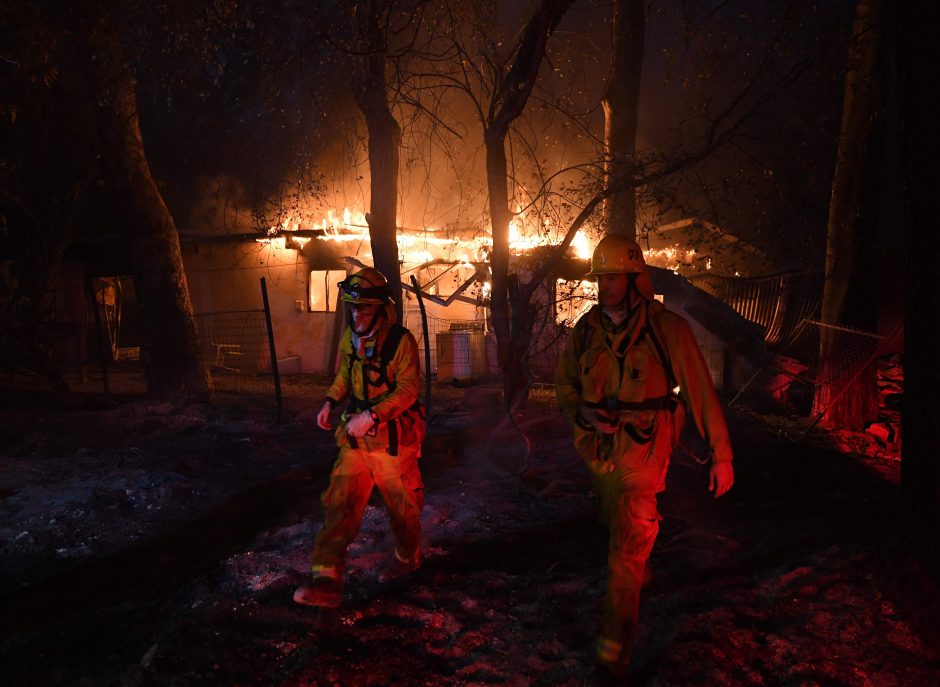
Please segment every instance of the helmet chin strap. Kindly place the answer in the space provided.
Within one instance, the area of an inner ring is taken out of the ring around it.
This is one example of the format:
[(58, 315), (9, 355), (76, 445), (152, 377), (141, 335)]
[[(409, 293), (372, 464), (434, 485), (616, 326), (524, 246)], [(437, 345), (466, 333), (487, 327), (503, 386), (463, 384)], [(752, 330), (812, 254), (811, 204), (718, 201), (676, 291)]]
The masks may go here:
[(628, 273), (628, 286), (623, 299), (617, 304), (616, 309), (626, 311), (626, 320), (629, 320), (632, 316), (636, 307), (634, 304), (634, 294), (640, 295), (636, 286), (637, 278), (637, 273)]

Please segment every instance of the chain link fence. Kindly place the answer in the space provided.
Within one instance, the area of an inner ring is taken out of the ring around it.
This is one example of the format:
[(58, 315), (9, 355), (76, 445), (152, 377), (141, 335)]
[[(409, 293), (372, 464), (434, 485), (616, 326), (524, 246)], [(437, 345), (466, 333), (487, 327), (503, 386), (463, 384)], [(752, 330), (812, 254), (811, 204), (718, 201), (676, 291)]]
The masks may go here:
[(820, 388), (829, 386), (831, 403), (847, 388), (857, 376), (883, 353), (885, 348), (901, 331), (900, 323), (883, 335), (853, 328), (804, 319), (730, 401), (729, 406), (745, 405), (765, 411), (783, 412), (810, 417), (804, 430), (808, 430), (826, 412), (825, 408), (812, 408)]
[[(483, 320), (448, 319), (427, 315), (428, 338), (430, 345), (430, 376), (440, 381), (459, 379), (484, 379), (494, 376), (496, 371), (495, 340), (493, 333), (485, 331), (485, 324)], [(412, 325), (412, 330), (418, 342), (421, 363), (423, 368), (426, 354), (423, 322), (417, 318)]]
[[(427, 326), (430, 345), (430, 362), (431, 377), (440, 381), (465, 380), (495, 380), (498, 376), (496, 342), (495, 333), (487, 329), (484, 320), (448, 319), (427, 315)], [(528, 360), (529, 372), (534, 381), (550, 381), (566, 341), (568, 328), (546, 317), (537, 317), (530, 345)], [(418, 317), (409, 324), (418, 342), (422, 368), (425, 360), (425, 345), (422, 321)]]
[(271, 359), (264, 309), (252, 310), (203, 313), (195, 316), (199, 340), (212, 377), (215, 392), (232, 392), (265, 394), (274, 392), (274, 378), (271, 368)]

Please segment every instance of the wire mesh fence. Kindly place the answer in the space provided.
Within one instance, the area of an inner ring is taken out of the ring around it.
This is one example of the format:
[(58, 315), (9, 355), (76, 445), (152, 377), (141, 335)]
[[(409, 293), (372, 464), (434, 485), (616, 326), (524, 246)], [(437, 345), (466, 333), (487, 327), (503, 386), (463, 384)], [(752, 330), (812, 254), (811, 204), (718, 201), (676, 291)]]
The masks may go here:
[[(487, 330), (484, 320), (448, 319), (430, 316), (426, 317), (430, 346), (430, 364), (431, 376), (439, 381), (473, 379), (477, 380), (494, 379), (498, 376), (497, 358), (495, 333)], [(528, 359), (529, 372), (534, 381), (548, 381), (552, 379), (557, 362), (565, 345), (568, 328), (561, 324), (538, 320), (533, 330)], [(411, 328), (418, 341), (422, 369), (425, 361), (425, 347), (423, 326), (420, 319), (416, 319)]]
[(200, 342), (212, 376), (214, 388), (218, 392), (273, 393), (274, 385), (264, 309), (253, 310), (218, 312), (197, 314), (195, 318)]
[[(427, 315), (427, 327), (430, 346), (430, 373), (432, 377), (442, 381), (467, 378), (484, 378), (494, 375), (496, 366), (495, 355), (495, 340), (492, 334), (485, 331), (485, 324), (482, 320), (446, 319)], [(425, 359), (424, 325), (418, 318), (413, 332), (418, 341), (421, 362), (423, 368)]]
[(815, 415), (808, 421), (813, 424), (825, 412), (825, 408), (813, 408), (820, 387), (828, 387), (833, 401), (849, 386), (854, 378), (878, 357), (884, 349), (884, 345), (900, 332), (900, 326), (893, 327), (886, 336), (858, 329), (805, 319), (793, 331), (789, 338), (779, 346), (767, 361), (746, 383), (728, 405), (745, 405), (765, 411), (783, 412), (806, 416)]

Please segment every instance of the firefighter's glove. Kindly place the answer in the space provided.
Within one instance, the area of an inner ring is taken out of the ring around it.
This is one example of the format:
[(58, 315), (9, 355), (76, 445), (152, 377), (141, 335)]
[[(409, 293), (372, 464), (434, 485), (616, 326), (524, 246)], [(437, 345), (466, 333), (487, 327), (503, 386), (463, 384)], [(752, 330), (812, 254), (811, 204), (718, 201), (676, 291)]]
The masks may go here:
[(616, 412), (598, 408), (592, 408), (582, 405), (580, 409), (580, 413), (583, 419), (593, 427), (597, 431), (604, 434), (612, 434), (616, 432), (619, 418)]
[(733, 486), (734, 480), (734, 470), (730, 461), (725, 461), (721, 462), (713, 462), (709, 475), (709, 490), (714, 493), (714, 498), (720, 497), (728, 491)]
[(331, 401), (327, 400), (323, 405), (318, 413), (316, 420), (317, 425), (320, 429), (327, 430), (332, 430), (332, 424), (330, 420), (330, 416), (333, 405)]
[(366, 435), (372, 428), (375, 424), (372, 414), (367, 410), (353, 415), (347, 420), (346, 427), (346, 433), (352, 437), (361, 437)]

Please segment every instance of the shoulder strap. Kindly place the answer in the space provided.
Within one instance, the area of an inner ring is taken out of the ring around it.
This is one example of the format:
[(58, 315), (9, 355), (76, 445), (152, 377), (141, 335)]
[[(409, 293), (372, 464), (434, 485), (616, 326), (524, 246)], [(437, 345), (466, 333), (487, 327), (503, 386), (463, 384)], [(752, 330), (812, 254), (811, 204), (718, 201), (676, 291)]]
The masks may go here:
[(389, 380), (387, 373), (388, 365), (390, 361), (395, 355), (403, 337), (408, 331), (406, 327), (396, 324), (391, 327), (379, 352), (379, 366), (371, 366), (378, 369), (379, 375), (379, 379), (376, 384), (379, 385), (387, 385), (390, 390), (395, 388), (394, 383)]
[(575, 325), (574, 329), (575, 341), (575, 354), (577, 360), (587, 348), (593, 335), (595, 328), (591, 321), (594, 316), (595, 310), (600, 306), (594, 305), (590, 310), (581, 317)]
[(667, 393), (671, 393), (676, 386), (678, 382), (671, 364), (668, 352), (661, 342), (657, 334), (653, 325), (653, 319), (656, 315), (648, 310), (647, 317), (647, 322), (645, 330), (658, 355), (661, 360), (667, 376), (668, 388)]
[(387, 364), (394, 356), (403, 337), (409, 331), (404, 326), (396, 324), (391, 327), (380, 351), (380, 359), (383, 370)]

